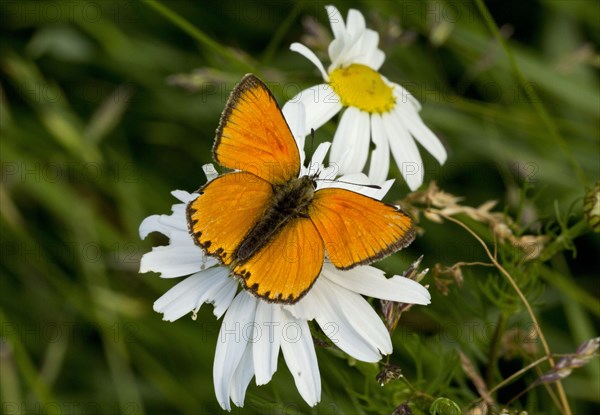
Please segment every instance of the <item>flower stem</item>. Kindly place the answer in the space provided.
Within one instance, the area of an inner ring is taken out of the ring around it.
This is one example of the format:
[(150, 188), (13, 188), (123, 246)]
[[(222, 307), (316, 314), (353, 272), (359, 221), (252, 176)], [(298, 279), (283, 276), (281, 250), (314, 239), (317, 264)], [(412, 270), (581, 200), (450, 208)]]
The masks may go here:
[(143, 0), (144, 3), (166, 18), (207, 48), (213, 53), (222, 57), (237, 65), (241, 65), (245, 70), (253, 72), (254, 71), (254, 67), (231, 51), (230, 49), (219, 44), (187, 20), (156, 0)]
[(496, 362), (500, 346), (500, 342), (506, 321), (506, 319), (503, 313), (501, 313), (498, 318), (491, 342), (490, 347), (488, 359), (488, 364), (486, 370), (486, 376), (485, 380), (487, 385), (491, 385), (496, 366)]
[(544, 356), (539, 359), (522, 368), (521, 369), (502, 381), (492, 388), (489, 392), (491, 394), (508, 384), (521, 375), (540, 364), (547, 360), (548, 360), (548, 356)]
[[(483, 240), (472, 229), (462, 222), (437, 210), (433, 210), (432, 213), (435, 213), (460, 226), (466, 230), (481, 244), (489, 258), (498, 270), (502, 273), (519, 296), (532, 320), (533, 324), (544, 349), (548, 360), (551, 366), (554, 367), (555, 363), (549, 348), (548, 344), (530, 304), (510, 274), (497, 260)], [(571, 415), (572, 413), (564, 389), (560, 380), (557, 380), (556, 384), (562, 407), (562, 412), (566, 415)]]
[(590, 230), (589, 226), (586, 220), (582, 219), (570, 228), (566, 229), (544, 248), (540, 254), (539, 259), (541, 262), (545, 262), (551, 258), (557, 253), (565, 248), (565, 243), (583, 234), (586, 230)]
[(415, 397), (421, 397), (432, 401), (436, 399), (431, 395), (425, 392), (419, 390), (403, 375), (399, 378), (410, 388), (414, 395), (411, 399)]

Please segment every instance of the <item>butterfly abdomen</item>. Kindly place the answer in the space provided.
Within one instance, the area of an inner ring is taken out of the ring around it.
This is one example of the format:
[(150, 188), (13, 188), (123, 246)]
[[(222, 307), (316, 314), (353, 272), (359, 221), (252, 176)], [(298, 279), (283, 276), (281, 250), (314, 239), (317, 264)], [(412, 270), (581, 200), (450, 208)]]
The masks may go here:
[(297, 179), (293, 179), (283, 184), (273, 186), (273, 196), (270, 202), (262, 216), (244, 238), (233, 255), (235, 263), (242, 263), (249, 259), (258, 251), (267, 244), (282, 230), (285, 225), (298, 218), (304, 218), (308, 217), (308, 208), (314, 197), (314, 190), (311, 179), (305, 176)]

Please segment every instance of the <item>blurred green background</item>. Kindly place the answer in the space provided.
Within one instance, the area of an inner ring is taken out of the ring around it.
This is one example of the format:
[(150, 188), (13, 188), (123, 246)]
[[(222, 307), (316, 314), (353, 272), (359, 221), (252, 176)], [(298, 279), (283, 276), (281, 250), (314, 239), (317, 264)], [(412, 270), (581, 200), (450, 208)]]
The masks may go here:
[[(186, 317), (169, 324), (152, 310), (152, 302), (176, 282), (137, 272), (141, 255), (167, 240), (159, 234), (140, 242), (137, 229), (145, 216), (170, 212), (172, 189), (196, 190), (205, 180), (200, 166), (212, 161), (210, 151), (215, 129), (229, 92), (244, 74), (252, 71), (264, 79), (282, 104), (301, 89), (320, 82), (317, 70), (304, 58), (287, 50), (290, 42), (303, 41), (323, 55), (330, 32), (323, 1), (268, 1), (264, 2), (165, 0), (161, 3), (123, 0), (30, 1), (4, 0), (0, 4), (1, 234), (0, 346), (2, 414), (65, 414), (220, 413), (212, 387), (212, 366), (218, 328), (210, 306), (203, 307), (196, 321)], [(387, 57), (381, 73), (410, 90), (423, 104), (422, 117), (449, 149), (448, 162), (441, 168), (423, 151), (427, 181), (436, 180), (442, 189), (464, 197), (464, 204), (475, 206), (493, 198), (499, 202), (497, 209), (514, 217), (521, 232), (564, 236), (551, 258), (525, 266), (503, 256), (535, 310), (554, 353), (571, 353), (583, 341), (599, 334), (598, 271), (599, 237), (582, 223), (583, 197), (600, 175), (600, 110), (599, 79), (600, 3), (591, 1), (491, 1), (486, 3), (514, 60), (496, 39), (475, 3), (468, 1), (412, 1), (333, 1), (344, 17), (351, 6), (364, 12), (368, 26), (378, 31)], [(487, 360), (493, 331), (501, 321), (503, 332), (527, 333), (532, 324), (515, 294), (498, 273), (486, 268), (468, 268), (463, 286), (451, 285), (447, 296), (436, 289), (431, 273), (422, 283), (429, 284), (433, 299), (429, 307), (416, 307), (404, 315), (393, 337), (395, 349), (391, 359), (417, 389), (435, 397), (447, 396), (466, 408), (479, 397), (461, 367), (458, 351), (465, 353), (482, 373), (492, 367), (490, 387), (536, 359), (522, 352), (524, 340), (511, 345), (520, 353), (500, 352), (492, 363)], [(251, 384), (241, 413), (390, 414), (411, 392), (401, 380), (381, 388), (375, 380), (378, 366), (356, 362), (332, 348), (317, 348), (324, 388), (321, 404), (312, 410), (302, 400), (282, 359), (272, 383), (261, 387)], [(441, 225), (422, 221), (425, 232), (411, 247), (379, 264), (390, 274), (399, 274), (422, 253), (424, 267), (485, 259), (481, 247), (464, 230), (448, 222)], [(575, 415), (589, 413), (600, 404), (600, 366), (597, 359), (563, 381)], [(537, 414), (558, 412), (543, 386), (510, 404)], [(531, 371), (494, 396), (502, 406), (540, 375)], [(390, 201), (404, 197), (409, 190), (400, 178), (390, 193)], [(334, 122), (317, 131), (317, 142), (332, 139)], [(491, 244), (492, 236), (484, 225), (468, 222)]]

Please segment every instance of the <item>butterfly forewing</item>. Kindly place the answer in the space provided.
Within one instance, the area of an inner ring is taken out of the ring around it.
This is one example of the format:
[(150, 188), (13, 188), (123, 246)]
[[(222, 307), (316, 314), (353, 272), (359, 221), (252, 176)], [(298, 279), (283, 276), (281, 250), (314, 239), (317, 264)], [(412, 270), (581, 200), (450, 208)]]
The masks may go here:
[(273, 195), (272, 185), (259, 177), (245, 172), (235, 172), (220, 176), (209, 183), (200, 190), (200, 195), (188, 205), (187, 212), (190, 231), (195, 242), (209, 254), (218, 258), (226, 265), (231, 263), (233, 255), (245, 236), (260, 218)]
[(395, 252), (411, 243), (415, 235), (412, 219), (396, 207), (357, 193), (348, 190), (336, 188), (325, 188), (317, 191), (309, 210), (309, 215), (325, 244), (329, 259), (337, 268), (348, 269), (361, 264), (367, 264)]
[(298, 147), (278, 105), (274, 97), (264, 83), (253, 75), (246, 75), (234, 90), (221, 117), (213, 150), (215, 159), (223, 166), (228, 168), (250, 172), (274, 184), (280, 184), (298, 176), (300, 169), (300, 157)]

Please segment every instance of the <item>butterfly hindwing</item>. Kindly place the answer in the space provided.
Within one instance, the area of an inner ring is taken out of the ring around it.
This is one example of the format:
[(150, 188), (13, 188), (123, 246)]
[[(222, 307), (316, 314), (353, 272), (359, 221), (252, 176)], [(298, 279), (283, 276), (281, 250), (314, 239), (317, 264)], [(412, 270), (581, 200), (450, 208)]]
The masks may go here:
[(352, 191), (336, 188), (325, 188), (317, 191), (309, 210), (309, 215), (324, 242), (330, 260), (338, 269), (348, 269), (360, 264), (367, 264), (395, 252), (411, 243), (415, 236), (414, 226), (411, 218), (396, 207)]
[(299, 300), (310, 288), (317, 278), (323, 265), (324, 255), (324, 245), (314, 224), (309, 218), (300, 217), (289, 220), (271, 241), (245, 262), (234, 267), (234, 274), (239, 277), (246, 289), (250, 290), (256, 295), (267, 301), (283, 303), (293, 303)]
[(226, 265), (231, 264), (232, 256), (245, 236), (261, 217), (273, 195), (272, 185), (258, 177), (246, 172), (235, 172), (223, 175), (206, 184), (200, 191), (200, 195), (194, 200), (188, 204), (187, 213), (190, 232), (194, 241), (210, 255), (217, 257)]
[(231, 94), (220, 121), (213, 150), (215, 160), (225, 167), (237, 170), (243, 170), (254, 174), (274, 184), (280, 184), (298, 176), (300, 169), (300, 156), (298, 148), (292, 134), (274, 97), (264, 83), (253, 75), (249, 74), (244, 77)]

